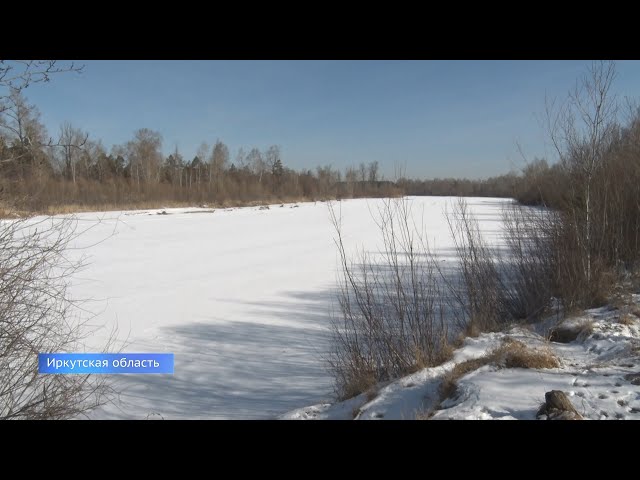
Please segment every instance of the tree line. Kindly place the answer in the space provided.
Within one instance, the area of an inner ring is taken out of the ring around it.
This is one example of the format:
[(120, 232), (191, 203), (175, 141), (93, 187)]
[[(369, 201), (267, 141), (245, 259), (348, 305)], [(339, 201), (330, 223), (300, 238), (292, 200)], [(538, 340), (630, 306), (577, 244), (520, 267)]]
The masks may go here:
[(136, 130), (130, 141), (107, 150), (100, 139), (93, 139), (89, 133), (67, 122), (62, 125), (54, 142), (41, 122), (39, 110), (27, 101), (22, 92), (15, 90), (5, 97), (0, 115), (0, 187), (5, 205), (20, 210), (41, 211), (58, 206), (135, 206), (142, 203), (165, 202), (212, 203), (216, 204), (318, 199), (398, 195), (400, 191), (393, 182), (384, 181), (379, 172), (378, 162), (363, 163), (356, 167), (348, 167), (344, 173), (330, 165), (320, 166), (315, 169), (294, 170), (284, 164), (280, 147), (273, 145), (263, 150), (241, 148), (232, 156), (228, 146), (218, 138), (213, 144), (201, 143), (193, 160), (189, 160), (176, 148), (167, 157), (162, 154), (163, 138), (159, 132), (146, 128)]
[(403, 177), (390, 181), (383, 178), (377, 160), (348, 167), (342, 171), (330, 165), (309, 169), (295, 170), (285, 165), (280, 146), (273, 145), (263, 150), (256, 148), (240, 148), (232, 154), (226, 144), (219, 139), (211, 144), (203, 142), (192, 159), (187, 159), (176, 147), (168, 156), (163, 154), (163, 139), (160, 133), (148, 128), (138, 129), (126, 143), (106, 148), (101, 140), (68, 122), (60, 126), (54, 140), (41, 121), (39, 110), (25, 99), (23, 89), (10, 89), (0, 103), (0, 205), (4, 210), (45, 211), (62, 209), (149, 206), (163, 202), (233, 205), (272, 201), (288, 201), (414, 195), (518, 197), (530, 202), (531, 178), (539, 176), (538, 168), (525, 170), (524, 176), (515, 173), (479, 180), (449, 178), (443, 179), (420, 180)]

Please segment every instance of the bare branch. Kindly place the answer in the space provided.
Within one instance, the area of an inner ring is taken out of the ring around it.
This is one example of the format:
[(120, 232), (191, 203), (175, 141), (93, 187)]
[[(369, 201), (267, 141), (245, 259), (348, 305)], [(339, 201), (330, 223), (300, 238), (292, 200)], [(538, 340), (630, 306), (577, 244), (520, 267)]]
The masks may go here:
[(67, 65), (61, 65), (55, 60), (0, 60), (0, 103), (6, 95), (1, 94), (3, 89), (21, 91), (33, 84), (49, 82), (52, 76), (62, 73), (74, 72), (81, 73), (84, 67), (83, 65), (77, 65), (73, 62)]

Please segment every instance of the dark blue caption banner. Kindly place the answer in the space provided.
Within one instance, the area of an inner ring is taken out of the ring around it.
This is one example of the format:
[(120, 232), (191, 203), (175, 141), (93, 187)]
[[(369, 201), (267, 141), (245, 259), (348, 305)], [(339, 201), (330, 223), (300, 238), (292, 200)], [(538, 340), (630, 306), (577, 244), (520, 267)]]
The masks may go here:
[(39, 373), (44, 374), (174, 374), (174, 353), (122, 353), (118, 354), (100, 353), (40, 353), (38, 357), (39, 363)]

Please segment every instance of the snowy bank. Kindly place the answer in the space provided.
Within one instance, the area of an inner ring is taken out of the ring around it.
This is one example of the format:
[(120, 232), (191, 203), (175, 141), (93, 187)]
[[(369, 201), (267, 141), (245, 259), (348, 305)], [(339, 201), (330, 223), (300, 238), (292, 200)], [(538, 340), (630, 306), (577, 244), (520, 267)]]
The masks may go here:
[[(554, 390), (564, 391), (579, 414), (586, 419), (640, 419), (640, 320), (637, 315), (608, 307), (587, 310), (584, 315), (566, 320), (567, 324), (576, 326), (582, 333), (569, 343), (550, 342), (551, 329), (542, 323), (529, 328), (515, 327), (503, 333), (489, 333), (465, 340), (464, 345), (455, 352), (453, 359), (440, 366), (425, 369), (381, 387), (377, 393), (363, 394), (344, 402), (316, 405), (291, 411), (279, 418), (286, 419), (407, 419), (425, 418), (438, 419), (539, 419), (538, 411), (545, 400), (545, 393)], [(547, 348), (559, 361), (559, 367), (539, 369), (507, 368), (502, 365), (488, 364), (473, 370), (457, 379), (455, 392), (449, 398), (442, 398), (441, 385), (456, 366), (470, 359), (478, 359), (497, 349), (507, 339), (520, 342), (536, 351)], [(634, 306), (640, 302), (640, 295), (633, 295)]]

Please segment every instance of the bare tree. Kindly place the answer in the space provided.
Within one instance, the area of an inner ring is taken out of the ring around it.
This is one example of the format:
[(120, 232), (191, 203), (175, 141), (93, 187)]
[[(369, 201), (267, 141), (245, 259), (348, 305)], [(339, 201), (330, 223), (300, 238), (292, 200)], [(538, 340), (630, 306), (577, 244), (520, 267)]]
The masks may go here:
[(269, 171), (273, 170), (275, 163), (281, 160), (280, 147), (276, 145), (271, 145), (267, 150), (264, 155), (266, 167)]
[(84, 67), (72, 63), (68, 65), (61, 65), (57, 60), (0, 60), (0, 114), (4, 111), (4, 107), (3, 101), (6, 99), (9, 92), (20, 92), (33, 84), (41, 83), (50, 81), (51, 77), (61, 73), (70, 72), (81, 72)]
[(29, 163), (33, 166), (34, 161), (44, 146), (52, 145), (46, 139), (46, 131), (40, 120), (40, 113), (34, 105), (29, 104), (19, 90), (13, 88), (3, 100), (3, 110), (0, 114), (0, 132), (4, 133), (5, 137), (14, 143), (14, 148), (12, 154), (2, 160), (3, 163)]
[(347, 184), (348, 194), (351, 196), (355, 195), (355, 187), (357, 182), (357, 178), (358, 173), (356, 169), (352, 167), (347, 167), (345, 171), (345, 180)]
[[(616, 74), (614, 61), (593, 62), (586, 74), (569, 94), (566, 102), (556, 108), (555, 103), (547, 101), (546, 124), (549, 136), (559, 158), (561, 164), (568, 174), (570, 185), (572, 222), (575, 229), (579, 248), (583, 252), (584, 274), (588, 283), (592, 281), (592, 258), (594, 247), (594, 225), (592, 220), (593, 206), (592, 190), (594, 179), (603, 164), (606, 153), (609, 149), (613, 133), (617, 126), (617, 101), (611, 90)], [(606, 225), (600, 225), (601, 229), (606, 229)]]
[[(201, 162), (206, 163), (208, 158), (209, 158), (210, 147), (207, 142), (202, 142), (198, 148), (197, 153), (196, 151), (196, 156)], [(211, 171), (210, 164), (208, 168), (209, 176), (209, 185), (211, 182)]]
[(329, 197), (337, 183), (341, 182), (341, 173), (338, 169), (334, 170), (331, 165), (325, 165), (327, 166), (317, 167), (316, 170), (318, 182), (318, 189), (321, 196), (325, 197)]
[(358, 168), (359, 176), (359, 180), (364, 183), (367, 179), (367, 171), (368, 171), (367, 167), (365, 163), (360, 163), (359, 167)]
[(21, 147), (20, 151), (7, 158), (3, 158), (1, 162), (15, 162), (28, 156), (34, 163), (41, 148), (60, 145), (54, 142), (51, 138), (47, 139), (45, 130), (39, 121), (39, 114), (35, 107), (27, 103), (23, 95), (23, 91), (33, 84), (50, 82), (51, 77), (61, 73), (76, 72), (81, 72), (83, 68), (72, 63), (68, 65), (60, 63), (54, 60), (0, 60), (0, 135), (3, 130), (18, 139)]
[(173, 185), (178, 184), (181, 188), (183, 185), (183, 171), (185, 167), (183, 156), (179, 153), (178, 146), (176, 145), (173, 153), (169, 155), (165, 162), (164, 166), (165, 170), (165, 174), (169, 181)]
[(59, 144), (62, 148), (64, 159), (64, 165), (63, 170), (66, 177), (72, 180), (75, 185), (76, 182), (76, 175), (77, 165), (79, 161), (81, 151), (87, 140), (88, 134), (79, 129), (75, 128), (69, 123), (65, 122), (61, 127), (60, 131)]
[(240, 169), (244, 169), (246, 167), (247, 163), (247, 156), (243, 148), (241, 147), (240, 147), (237, 153), (235, 163), (236, 163), (238, 168)]
[[(73, 317), (74, 303), (67, 291), (68, 279), (81, 265), (68, 259), (66, 255), (68, 244), (83, 233), (76, 230), (77, 223), (71, 218), (60, 220), (46, 218), (42, 220), (14, 220), (0, 222), (0, 419), (50, 419), (75, 417), (108, 400), (110, 391), (104, 377), (85, 375), (38, 375), (38, 353), (72, 351), (80, 348), (84, 337), (92, 333), (87, 324)], [(35, 148), (45, 144), (44, 129), (38, 129), (37, 117), (21, 96), (21, 92), (33, 83), (47, 82), (51, 74), (78, 70), (75, 66), (58, 68), (55, 61), (0, 61), (0, 121), (15, 137), (20, 145), (33, 153)]]
[(229, 151), (227, 146), (219, 140), (217, 140), (213, 148), (210, 160), (210, 185), (212, 180), (211, 173), (215, 179), (215, 190), (218, 194), (220, 187), (222, 177), (229, 160)]
[(111, 163), (104, 146), (101, 140), (91, 141), (87, 140), (83, 149), (83, 160), (87, 177), (101, 182), (109, 175), (110, 176), (112, 172)]
[(252, 148), (246, 157), (246, 161), (249, 166), (258, 177), (260, 183), (262, 182), (262, 178), (264, 173), (266, 169), (265, 163), (261, 152), (256, 148)]
[(378, 180), (378, 175), (379, 165), (377, 161), (374, 161), (369, 164), (368, 169), (368, 178), (369, 182), (377, 182)]
[(162, 138), (161, 134), (146, 128), (136, 130), (133, 140), (127, 143), (127, 147), (132, 174), (136, 179), (139, 186), (141, 182), (148, 183), (155, 183), (159, 182), (159, 177), (161, 161), (162, 156), (160, 151), (162, 144)]

